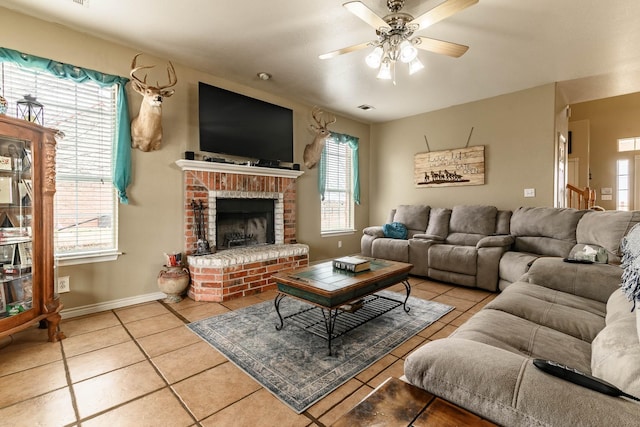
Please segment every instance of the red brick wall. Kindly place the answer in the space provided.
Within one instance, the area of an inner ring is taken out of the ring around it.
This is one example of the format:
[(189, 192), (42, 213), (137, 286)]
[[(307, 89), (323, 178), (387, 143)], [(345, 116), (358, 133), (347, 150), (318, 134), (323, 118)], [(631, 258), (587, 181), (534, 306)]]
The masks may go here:
[(278, 271), (308, 266), (308, 254), (299, 256), (283, 257), (277, 259), (226, 267), (206, 267), (190, 266), (191, 282), (188, 293), (189, 297), (197, 301), (225, 301), (236, 298), (275, 289), (276, 285), (271, 275)]
[[(247, 175), (222, 172), (214, 172), (185, 170), (183, 174), (184, 180), (184, 219), (185, 235), (184, 248), (187, 255), (195, 252), (196, 248), (195, 220), (191, 204), (192, 200), (202, 200), (205, 206), (208, 206), (208, 191), (234, 191), (283, 193), (284, 203), (284, 244), (296, 243), (296, 187), (294, 178)], [(204, 217), (208, 220), (208, 211), (204, 210)], [(208, 230), (209, 224), (205, 222), (205, 230)]]

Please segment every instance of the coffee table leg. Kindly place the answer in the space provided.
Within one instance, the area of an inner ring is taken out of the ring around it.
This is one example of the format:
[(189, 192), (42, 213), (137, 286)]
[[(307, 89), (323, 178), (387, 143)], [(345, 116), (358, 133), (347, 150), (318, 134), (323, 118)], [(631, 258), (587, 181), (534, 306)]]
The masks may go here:
[(403, 280), (402, 283), (405, 287), (406, 291), (406, 296), (405, 300), (403, 304), (403, 308), (406, 313), (407, 313), (410, 311), (410, 307), (407, 307), (407, 302), (410, 295), (411, 288), (410, 284), (408, 280)]
[[(331, 346), (332, 342), (332, 337), (334, 332), (335, 324), (338, 313), (338, 309), (332, 310), (333, 309), (326, 310), (322, 308), (322, 312), (324, 319), (325, 327), (327, 332), (328, 340), (328, 348), (329, 352), (328, 355), (331, 356), (332, 354), (332, 350)], [(327, 311), (329, 312), (327, 316)]]
[(280, 293), (275, 297), (274, 302), (275, 308), (277, 313), (280, 320), (280, 325), (275, 326), (278, 331), (282, 329), (284, 324), (284, 321), (280, 313), (279, 309), (279, 305), (282, 299), (283, 299), (287, 296), (284, 294)]

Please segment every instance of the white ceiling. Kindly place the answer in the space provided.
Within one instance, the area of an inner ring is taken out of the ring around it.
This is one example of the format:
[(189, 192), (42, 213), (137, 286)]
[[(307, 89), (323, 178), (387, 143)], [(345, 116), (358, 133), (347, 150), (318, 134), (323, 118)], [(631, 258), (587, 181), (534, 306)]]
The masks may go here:
[[(368, 122), (386, 121), (554, 82), (562, 82), (561, 87), (570, 102), (574, 102), (640, 91), (640, 0), (484, 0), (416, 34), (468, 45), (470, 51), (456, 59), (423, 51), (418, 55), (427, 68), (412, 76), (400, 66), (396, 85), (375, 78), (376, 72), (365, 65), (366, 49), (327, 60), (318, 59), (319, 54), (375, 39), (374, 30), (343, 7), (344, 0), (268, 0), (238, 1), (202, 0), (86, 0), (84, 7), (73, 0), (0, 0), (1, 6), (132, 47), (223, 78), (310, 105), (315, 105)], [(417, 16), (439, 4), (443, 0), (407, 0), (403, 11)], [(361, 0), (382, 17), (387, 14), (386, 0)], [(255, 75), (262, 71), (273, 74), (272, 80), (264, 82)], [(366, 112), (355, 108), (363, 103), (376, 108)]]

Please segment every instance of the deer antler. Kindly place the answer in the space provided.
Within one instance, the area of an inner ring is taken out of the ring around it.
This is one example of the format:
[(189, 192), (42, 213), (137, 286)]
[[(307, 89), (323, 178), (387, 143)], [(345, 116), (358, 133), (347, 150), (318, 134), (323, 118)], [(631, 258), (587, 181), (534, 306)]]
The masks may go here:
[(136, 63), (137, 59), (141, 54), (140, 52), (139, 54), (135, 55), (132, 61), (130, 75), (130, 77), (140, 84), (145, 87), (147, 87), (146, 78), (147, 80), (147, 76), (145, 73), (144, 79), (141, 81), (136, 75), (135, 77), (135, 73), (142, 69), (146, 69), (153, 68), (153, 66), (142, 66), (136, 67)]
[(168, 85), (162, 86), (157, 85), (158, 89), (165, 89), (176, 85), (177, 83), (177, 78), (174, 67), (173, 66), (171, 62), (170, 60), (167, 69), (168, 77), (169, 81)]
[(327, 126), (337, 121), (337, 118), (333, 115), (329, 113), (329, 119), (324, 119), (325, 112), (320, 108), (316, 106), (311, 110), (312, 117), (316, 124), (318, 129), (326, 129)]
[[(136, 67), (137, 58), (142, 54), (140, 53), (135, 55), (132, 61), (130, 75), (132, 79), (133, 79), (146, 88), (148, 86), (146, 82), (147, 78), (146, 73), (142, 81), (134, 74), (140, 70), (145, 69), (155, 68), (153, 65), (147, 66), (140, 66)], [(177, 79), (176, 72), (170, 60), (168, 65), (167, 70), (169, 82), (167, 85), (161, 86), (156, 81), (156, 87), (161, 90), (177, 85)]]

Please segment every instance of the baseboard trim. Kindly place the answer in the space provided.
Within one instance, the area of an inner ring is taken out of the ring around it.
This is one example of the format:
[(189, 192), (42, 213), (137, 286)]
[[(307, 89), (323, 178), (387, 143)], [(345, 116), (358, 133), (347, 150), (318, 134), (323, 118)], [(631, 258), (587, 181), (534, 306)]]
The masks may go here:
[(67, 309), (63, 309), (60, 313), (63, 319), (71, 318), (100, 312), (129, 306), (162, 299), (167, 296), (161, 292), (155, 292), (153, 293), (147, 294), (99, 303), (73, 308)]

